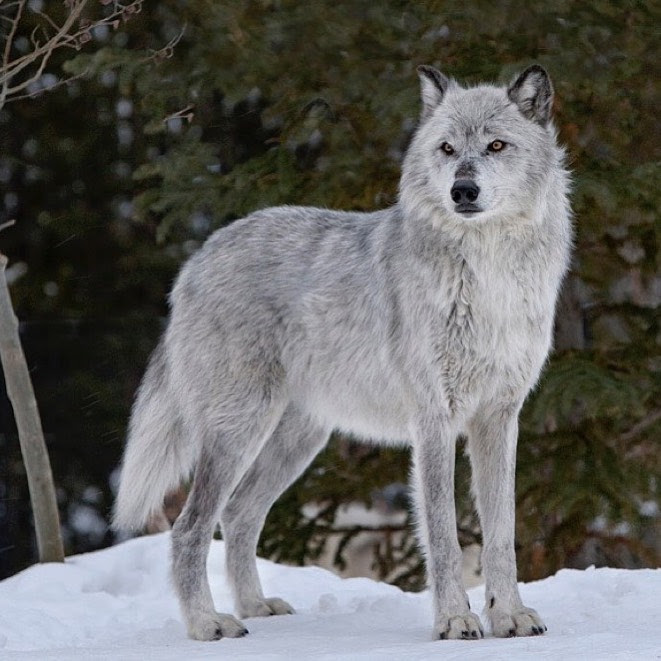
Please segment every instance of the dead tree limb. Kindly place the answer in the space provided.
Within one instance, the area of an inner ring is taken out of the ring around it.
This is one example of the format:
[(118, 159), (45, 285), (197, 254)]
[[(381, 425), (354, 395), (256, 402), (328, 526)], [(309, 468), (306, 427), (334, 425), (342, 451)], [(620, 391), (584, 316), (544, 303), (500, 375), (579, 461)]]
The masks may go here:
[(0, 354), (8, 396), (11, 402), (18, 431), (20, 445), (27, 476), (33, 512), (40, 562), (64, 562), (64, 555), (52, 472), (36, 400), (25, 357), (20, 340), (18, 322), (13, 310), (5, 273), (7, 258), (0, 253)]
[[(143, 0), (133, 0), (124, 3), (117, 0), (99, 0), (100, 4), (108, 6), (108, 10), (101, 16), (92, 12), (92, 0), (64, 0), (65, 16), (59, 23), (51, 16), (39, 10), (31, 11), (40, 20), (40, 24), (32, 32), (30, 39), (30, 47), (27, 52), (19, 55), (14, 52), (14, 45), (26, 10), (29, 6), (27, 0), (15, 0), (0, 8), (0, 17), (9, 25), (4, 35), (0, 33), (1, 56), (0, 67), (0, 109), (8, 102), (31, 97), (42, 93), (42, 89), (29, 90), (32, 86), (40, 81), (54, 52), (63, 48), (71, 48), (77, 51), (92, 39), (92, 31), (102, 25), (116, 30), (120, 24), (141, 11)], [(90, 11), (94, 19), (89, 19), (84, 16), (86, 11)]]

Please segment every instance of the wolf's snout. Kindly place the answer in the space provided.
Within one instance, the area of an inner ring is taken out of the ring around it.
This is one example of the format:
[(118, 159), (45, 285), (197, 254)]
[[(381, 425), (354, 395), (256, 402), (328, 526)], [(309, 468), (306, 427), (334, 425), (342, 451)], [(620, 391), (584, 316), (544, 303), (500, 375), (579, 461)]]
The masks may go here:
[(454, 203), (458, 205), (475, 202), (478, 197), (480, 190), (474, 181), (467, 179), (458, 179), (455, 182), (451, 190), (451, 198)]

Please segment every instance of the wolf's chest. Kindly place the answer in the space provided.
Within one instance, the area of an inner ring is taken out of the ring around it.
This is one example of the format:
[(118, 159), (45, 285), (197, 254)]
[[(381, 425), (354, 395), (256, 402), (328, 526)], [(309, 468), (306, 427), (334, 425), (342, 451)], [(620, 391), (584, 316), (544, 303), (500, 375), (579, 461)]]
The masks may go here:
[(449, 396), (457, 399), (476, 398), (481, 399), (489, 392), (504, 390), (513, 394), (528, 390), (537, 379), (550, 345), (554, 300), (544, 283), (542, 274), (532, 269), (480, 269), (479, 265), (472, 268), (466, 266), (459, 271), (458, 282), (453, 284), (444, 303), (436, 331), (437, 355), (441, 368), (442, 384)]

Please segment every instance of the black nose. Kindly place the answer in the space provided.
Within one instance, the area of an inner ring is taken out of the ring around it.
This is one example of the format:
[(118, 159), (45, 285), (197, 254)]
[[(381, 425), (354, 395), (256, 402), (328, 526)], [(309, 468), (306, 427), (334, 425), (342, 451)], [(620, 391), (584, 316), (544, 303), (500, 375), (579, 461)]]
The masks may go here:
[(474, 181), (467, 179), (457, 179), (454, 184), (451, 190), (451, 198), (455, 204), (469, 203), (473, 203), (478, 197), (480, 189), (479, 188)]

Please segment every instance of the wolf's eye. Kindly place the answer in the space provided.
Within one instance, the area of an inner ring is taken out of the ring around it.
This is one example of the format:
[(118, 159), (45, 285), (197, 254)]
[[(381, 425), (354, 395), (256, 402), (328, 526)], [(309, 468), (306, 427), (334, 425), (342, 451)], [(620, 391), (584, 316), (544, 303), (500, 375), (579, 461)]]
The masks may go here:
[(443, 142), (440, 146), (440, 150), (444, 152), (446, 155), (450, 155), (454, 154), (455, 150), (454, 150), (453, 146), (446, 142)]
[(501, 151), (505, 148), (506, 144), (506, 143), (500, 140), (495, 140), (488, 145), (488, 151), (495, 152)]

